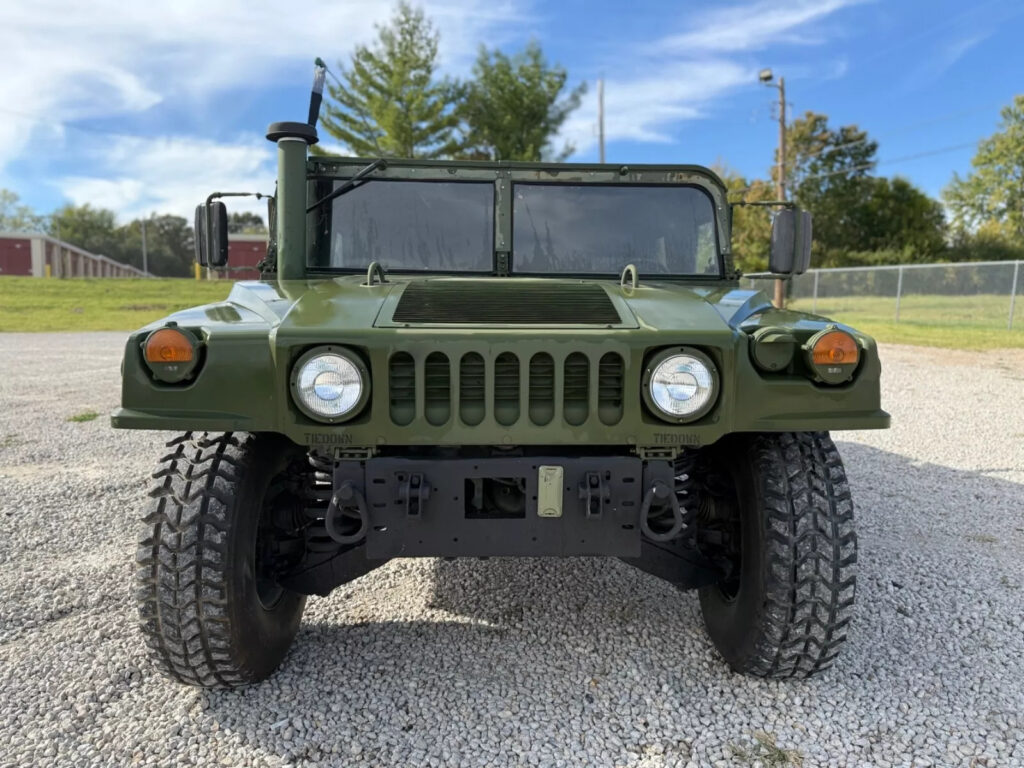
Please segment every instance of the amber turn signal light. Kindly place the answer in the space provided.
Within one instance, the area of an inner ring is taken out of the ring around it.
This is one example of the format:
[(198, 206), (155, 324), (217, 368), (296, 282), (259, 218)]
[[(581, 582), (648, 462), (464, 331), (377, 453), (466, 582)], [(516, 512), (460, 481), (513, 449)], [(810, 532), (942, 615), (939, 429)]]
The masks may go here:
[(185, 363), (194, 361), (195, 349), (190, 339), (179, 330), (171, 328), (163, 328), (152, 333), (148, 338), (145, 344), (144, 351), (145, 360), (149, 363)]
[(859, 362), (859, 348), (857, 340), (850, 334), (831, 326), (812, 336), (804, 347), (805, 359), (815, 380), (831, 385), (838, 385), (850, 380), (854, 374)]
[(859, 351), (856, 342), (853, 337), (843, 331), (835, 330), (824, 334), (817, 339), (812, 349), (812, 360), (815, 366), (843, 365), (856, 365), (859, 357)]

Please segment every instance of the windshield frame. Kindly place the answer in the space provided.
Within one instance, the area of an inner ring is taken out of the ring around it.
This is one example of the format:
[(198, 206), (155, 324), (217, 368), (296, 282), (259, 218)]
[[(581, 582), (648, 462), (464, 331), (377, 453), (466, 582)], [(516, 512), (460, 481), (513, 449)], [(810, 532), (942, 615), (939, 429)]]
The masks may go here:
[[(725, 186), (713, 172), (701, 166), (675, 165), (614, 166), (606, 164), (540, 163), (388, 159), (387, 166), (370, 175), (367, 180), (488, 182), (494, 185), (494, 232), (491, 267), (488, 271), (472, 271), (388, 269), (388, 274), (418, 276), (445, 276), (617, 280), (621, 276), (607, 273), (555, 272), (528, 273), (512, 271), (512, 235), (513, 183), (578, 186), (695, 187), (709, 196), (712, 206), (718, 274), (640, 274), (641, 280), (713, 283), (735, 279), (735, 270), (729, 245), (730, 219)], [(329, 255), (322, 253), (330, 244), (333, 207), (326, 205), (308, 215), (306, 273), (312, 277), (333, 277), (366, 273), (366, 268), (323, 267), (313, 263), (314, 258), (329, 264)], [(343, 183), (373, 160), (364, 158), (311, 157), (307, 164), (307, 199), (316, 200), (330, 192), (336, 183)]]

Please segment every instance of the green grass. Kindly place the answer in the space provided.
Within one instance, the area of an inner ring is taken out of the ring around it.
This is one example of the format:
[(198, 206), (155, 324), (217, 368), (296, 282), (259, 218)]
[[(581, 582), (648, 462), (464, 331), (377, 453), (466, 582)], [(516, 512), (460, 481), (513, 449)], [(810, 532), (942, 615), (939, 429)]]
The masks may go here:
[[(3, 276), (0, 280), (0, 331), (45, 331), (132, 330), (183, 308), (223, 300), (233, 284), (229, 281), (197, 281), (190, 279), (47, 279)], [(1006, 330), (1009, 297), (990, 295), (961, 296), (907, 295), (901, 301), (900, 321), (895, 322), (895, 299), (874, 297), (819, 298), (816, 313), (828, 316), (867, 332), (882, 342), (965, 349), (1024, 348), (1024, 295), (1017, 302), (1014, 331)], [(791, 308), (812, 311), (810, 298), (792, 301)]]
[(69, 422), (80, 423), (93, 421), (99, 417), (99, 413), (92, 411), (85, 411), (68, 417), (67, 421)]
[(102, 279), (78, 278), (66, 280), (24, 277), (0, 277), (0, 331), (67, 331), (132, 330), (181, 309), (222, 300), (226, 297), (232, 285), (231, 281), (198, 281), (191, 279)]
[(1010, 299), (1004, 295), (979, 294), (964, 296), (926, 295), (908, 295), (901, 298), (899, 322), (895, 318), (895, 299), (891, 297), (840, 297), (819, 298), (815, 308), (811, 299), (796, 299), (788, 305), (793, 309), (816, 312), (850, 325), (871, 335), (881, 342), (966, 349), (1024, 348), (1024, 297), (1020, 297), (1016, 304), (1013, 330), (1006, 330)]

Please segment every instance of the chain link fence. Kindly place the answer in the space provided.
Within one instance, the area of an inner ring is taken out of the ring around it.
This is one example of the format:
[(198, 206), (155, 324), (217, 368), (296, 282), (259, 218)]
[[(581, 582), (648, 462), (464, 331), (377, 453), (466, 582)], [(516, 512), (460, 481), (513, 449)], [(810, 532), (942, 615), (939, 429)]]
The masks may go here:
[[(1002, 261), (823, 269), (813, 269), (793, 279), (788, 288), (787, 305), (793, 308), (843, 319), (853, 315), (878, 322), (1016, 330), (1024, 333), (1024, 261)], [(765, 280), (747, 280), (749, 287), (765, 288)]]

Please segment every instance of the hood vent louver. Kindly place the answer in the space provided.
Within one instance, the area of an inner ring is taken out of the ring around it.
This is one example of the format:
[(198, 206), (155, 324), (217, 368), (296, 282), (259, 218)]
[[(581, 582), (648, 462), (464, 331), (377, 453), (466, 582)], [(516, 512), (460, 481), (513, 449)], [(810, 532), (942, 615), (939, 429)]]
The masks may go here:
[(503, 279), (491, 281), (422, 281), (409, 283), (403, 291), (392, 318), (394, 323), (529, 325), (618, 325), (623, 321), (605, 290), (595, 283), (523, 282)]

